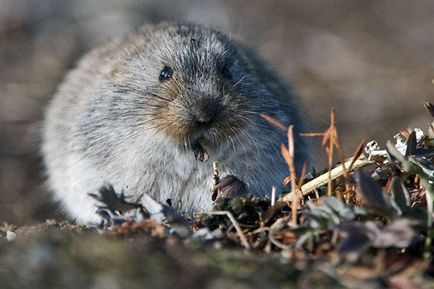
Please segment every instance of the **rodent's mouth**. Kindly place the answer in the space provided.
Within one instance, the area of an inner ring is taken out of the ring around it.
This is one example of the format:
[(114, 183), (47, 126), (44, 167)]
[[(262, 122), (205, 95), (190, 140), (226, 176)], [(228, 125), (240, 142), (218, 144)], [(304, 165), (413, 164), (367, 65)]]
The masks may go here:
[(208, 150), (215, 151), (216, 146), (224, 140), (219, 140), (217, 143), (216, 132), (209, 129), (207, 130), (203, 130), (199, 131), (193, 135), (184, 142), (184, 146), (187, 151), (192, 151), (194, 155), (195, 159), (204, 162), (206, 162), (209, 158)]
[[(169, 137), (174, 143), (178, 144), (179, 148), (184, 151), (187, 155), (193, 152), (196, 160), (205, 161), (208, 159), (208, 153), (213, 154), (219, 154), (227, 147), (229, 140), (233, 143), (243, 134), (246, 127), (246, 123), (245, 119), (229, 118), (222, 120), (220, 119), (208, 124), (202, 124), (192, 123), (181, 118), (177, 121), (172, 121), (158, 127), (159, 132), (164, 134)], [(213, 155), (214, 159), (217, 156)]]
[(204, 162), (208, 161), (209, 157), (209, 155), (207, 151), (204, 148), (201, 143), (198, 139), (195, 139), (191, 141), (186, 141), (185, 144), (184, 144), (187, 149), (188, 150), (192, 150), (194, 155), (195, 159), (199, 161)]

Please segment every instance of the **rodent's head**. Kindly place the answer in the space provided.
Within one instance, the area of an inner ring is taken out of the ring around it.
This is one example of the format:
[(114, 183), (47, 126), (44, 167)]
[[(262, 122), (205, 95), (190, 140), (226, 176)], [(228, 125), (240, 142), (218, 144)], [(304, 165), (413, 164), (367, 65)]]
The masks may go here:
[(242, 49), (224, 34), (198, 26), (184, 25), (173, 26), (169, 25), (161, 25), (148, 29), (144, 28), (143, 39), (135, 40), (134, 47), (135, 52), (129, 56), (135, 60), (128, 62), (125, 75), (130, 79), (124, 83), (128, 83), (128, 91), (140, 91), (145, 111), (144, 116), (157, 132), (161, 133), (182, 144), (198, 140), (205, 145), (210, 147), (221, 144), (234, 136), (240, 135), (247, 129), (253, 125), (258, 126), (259, 112), (263, 112), (263, 107), (271, 104), (258, 99), (272, 99), (263, 94), (269, 93), (260, 84), (256, 77), (248, 56), (244, 55)]

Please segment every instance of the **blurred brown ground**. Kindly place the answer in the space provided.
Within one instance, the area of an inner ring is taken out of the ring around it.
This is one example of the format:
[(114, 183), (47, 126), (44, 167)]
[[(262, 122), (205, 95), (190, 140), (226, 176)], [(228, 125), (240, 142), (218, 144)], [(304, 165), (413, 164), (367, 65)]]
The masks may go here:
[[(174, 21), (188, 21), (213, 26), (241, 39), (271, 62), (284, 79), (291, 83), (296, 94), (302, 99), (313, 132), (326, 128), (330, 107), (336, 107), (338, 127), (348, 156), (362, 139), (375, 139), (382, 143), (399, 129), (427, 126), (428, 118), (422, 107), (423, 101), (433, 100), (434, 89), (431, 80), (434, 76), (434, 1), (382, 0), (363, 1), (335, 0), (324, 1), (304, 0), (254, 1), (230, 0), (210, 1), (127, 0), (121, 1), (91, 0), (57, 1), (53, 0), (0, 0), (0, 222), (29, 223), (61, 215), (43, 187), (43, 170), (39, 153), (40, 129), (44, 108), (64, 76), (82, 54), (110, 38), (127, 32), (145, 22)], [(316, 156), (323, 151), (317, 146)], [(324, 166), (319, 156), (318, 167)]]

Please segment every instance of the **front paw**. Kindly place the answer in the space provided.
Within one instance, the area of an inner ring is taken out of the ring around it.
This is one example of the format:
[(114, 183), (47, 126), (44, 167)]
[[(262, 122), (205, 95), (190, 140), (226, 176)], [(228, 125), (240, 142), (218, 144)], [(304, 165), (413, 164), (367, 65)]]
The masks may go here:
[(247, 195), (248, 191), (247, 190), (247, 185), (242, 181), (236, 177), (232, 175), (227, 175), (217, 182), (217, 183), (213, 189), (212, 200), (216, 201), (221, 198), (231, 198), (244, 195)]

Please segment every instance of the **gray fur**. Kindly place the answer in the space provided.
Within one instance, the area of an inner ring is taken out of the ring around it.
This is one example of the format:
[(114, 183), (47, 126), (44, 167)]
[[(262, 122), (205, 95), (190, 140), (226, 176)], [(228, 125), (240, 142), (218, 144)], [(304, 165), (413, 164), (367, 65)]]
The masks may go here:
[[(77, 68), (70, 72), (49, 106), (46, 117), (42, 150), (48, 174), (48, 185), (69, 215), (81, 223), (98, 223), (95, 202), (87, 193), (95, 193), (103, 184), (111, 183), (118, 192), (123, 191), (133, 199), (146, 192), (161, 203), (170, 197), (178, 210), (191, 213), (210, 210), (212, 206), (210, 188), (212, 177), (212, 162), (218, 159), (222, 175), (232, 174), (246, 182), (251, 193), (260, 196), (270, 195), (272, 185), (281, 186), (282, 180), (288, 173), (287, 165), (281, 158), (279, 147), (286, 139), (285, 133), (260, 118), (259, 113), (265, 113), (287, 124), (292, 123), (299, 132), (305, 128), (298, 106), (291, 93), (253, 53), (225, 35), (199, 26), (161, 24), (145, 26), (132, 35), (111, 42), (90, 52), (80, 62)], [(188, 144), (198, 137), (209, 154), (210, 160), (204, 163), (196, 161)], [(297, 163), (298, 168), (308, 157), (308, 149), (304, 140), (297, 137), (298, 148)], [(195, 127), (197, 114), (213, 114), (214, 121), (207, 127)], [(173, 79), (160, 83), (159, 78), (160, 70), (166, 65), (173, 68)], [(232, 79), (223, 78), (221, 71), (225, 65), (230, 68)]]

